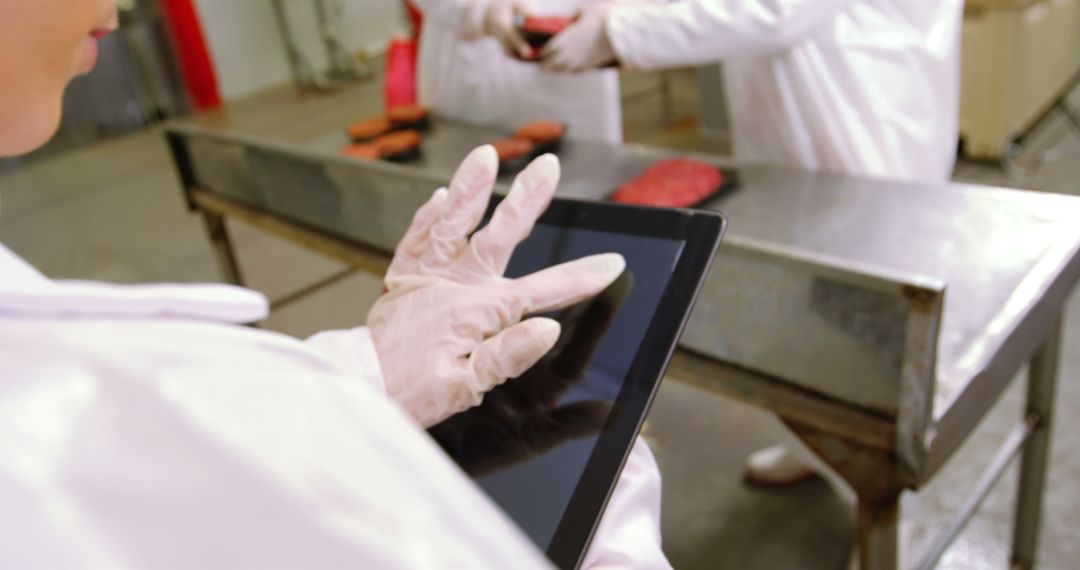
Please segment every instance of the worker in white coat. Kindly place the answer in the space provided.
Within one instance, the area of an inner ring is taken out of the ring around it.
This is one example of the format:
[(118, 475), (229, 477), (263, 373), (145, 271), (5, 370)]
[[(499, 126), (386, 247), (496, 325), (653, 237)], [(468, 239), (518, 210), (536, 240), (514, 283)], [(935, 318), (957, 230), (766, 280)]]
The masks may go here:
[(542, 69), (537, 62), (523, 61), (532, 53), (516, 28), (516, 19), (526, 14), (572, 16), (582, 8), (602, 0), (414, 0), (425, 16), (419, 47), (418, 78), (419, 101), (443, 116), (479, 124), (489, 124), (512, 128), (530, 120), (556, 120), (565, 123), (575, 138), (620, 143), (622, 139), (621, 110), (618, 73), (615, 69), (594, 70), (572, 75), (555, 73)]
[(962, 0), (656, 0), (646, 3), (586, 5), (576, 24), (554, 38), (544, 49), (544, 66), (552, 70), (579, 72), (614, 62), (628, 69), (649, 70), (722, 61), (736, 156), (748, 162), (777, 164), (866, 176), (937, 182), (948, 179), (955, 159), (959, 100), (959, 49)]
[[(649, 3), (588, 5), (578, 21), (545, 45), (543, 65), (550, 70), (576, 73), (617, 62), (624, 69), (649, 70), (722, 61), (735, 156), (744, 162), (773, 164), (871, 177), (934, 182), (947, 181), (954, 165), (958, 138), (959, 56), (963, 0), (653, 0)], [(753, 454), (748, 462), (748, 479), (764, 484), (780, 484), (804, 479), (813, 473), (805, 461), (779, 446)]]
[[(588, 299), (623, 272), (623, 258), (613, 254), (586, 257), (514, 280), (502, 277), (509, 255), (550, 201), (560, 172), (555, 157), (541, 157), (522, 173), (486, 228), (472, 235), (490, 197), (497, 166), (493, 149), (485, 146), (469, 155), (447, 189), (438, 190), (419, 211), (396, 252), (385, 282), (388, 290), (370, 311), (367, 327), (319, 334), (306, 341), (239, 325), (266, 317), (267, 300), (257, 293), (224, 285), (115, 286), (100, 283), (52, 281), (0, 244), (0, 568), (63, 567), (210, 568), (219, 567), (548, 568), (543, 555), (429, 438), (422, 429), (477, 403), (490, 388), (521, 373), (553, 346), (561, 330), (557, 321), (523, 316)], [(117, 26), (114, 0), (0, 0), (0, 156), (15, 156), (41, 145), (58, 127), (63, 89), (74, 76), (93, 69), (97, 39)], [(632, 564), (666, 569), (658, 538), (659, 478), (649, 449), (639, 445), (633, 452), (586, 559), (592, 567)]]

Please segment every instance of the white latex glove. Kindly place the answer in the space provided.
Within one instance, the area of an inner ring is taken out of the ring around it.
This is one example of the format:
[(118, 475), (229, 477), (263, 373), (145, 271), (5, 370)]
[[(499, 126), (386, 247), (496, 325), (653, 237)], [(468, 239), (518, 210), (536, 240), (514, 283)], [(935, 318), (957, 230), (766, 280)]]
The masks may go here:
[(524, 39), (515, 25), (516, 18), (526, 13), (526, 6), (518, 0), (489, 0), (484, 10), (482, 30), (483, 34), (497, 39), (507, 54), (528, 60), (532, 53), (532, 48)]
[(609, 1), (593, 2), (583, 8), (573, 24), (555, 36), (546, 44), (541, 52), (541, 64), (544, 68), (552, 71), (576, 73), (609, 65), (616, 63), (617, 57), (608, 35), (606, 22), (609, 11), (616, 2)]
[(551, 154), (538, 158), (517, 177), (506, 199), (498, 207), (489, 224), (469, 238), (485, 214), (497, 173), (498, 159), (492, 146), (475, 149), (458, 169), (448, 190), (440, 188), (418, 212), (398, 247), (385, 280), (387, 291), (374, 305), (367, 319), (388, 395), (426, 428), (480, 403), (483, 395), (494, 387), (523, 373), (553, 347), (561, 332), (558, 322), (543, 317), (521, 321), (522, 316), (556, 310), (598, 294), (621, 274), (626, 264), (618, 253), (589, 256), (516, 279), (502, 277), (514, 247), (529, 234), (538, 216), (546, 209), (554, 193), (560, 173), (558, 159)]

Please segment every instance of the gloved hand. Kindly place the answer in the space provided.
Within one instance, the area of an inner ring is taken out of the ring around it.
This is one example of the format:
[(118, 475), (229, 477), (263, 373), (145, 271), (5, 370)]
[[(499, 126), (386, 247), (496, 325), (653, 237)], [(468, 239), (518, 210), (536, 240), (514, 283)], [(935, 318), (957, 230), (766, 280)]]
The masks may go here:
[(485, 227), (469, 237), (484, 216), (497, 173), (498, 159), (492, 146), (474, 149), (459, 168), (448, 190), (440, 188), (418, 212), (398, 247), (385, 280), (387, 291), (374, 305), (367, 319), (388, 395), (426, 428), (477, 404), (489, 389), (525, 372), (556, 344), (561, 326), (552, 319), (521, 317), (566, 307), (596, 295), (616, 279), (626, 266), (618, 254), (593, 255), (516, 279), (502, 277), (514, 247), (527, 236), (552, 197), (559, 178), (559, 162), (552, 154), (539, 157), (517, 177), (510, 191)]
[(526, 13), (526, 8), (523, 3), (518, 0), (490, 0), (484, 10), (482, 30), (484, 35), (490, 36), (498, 40), (508, 55), (527, 60), (532, 54), (532, 48), (524, 39), (515, 25), (516, 18)]
[(618, 2), (610, 1), (600, 1), (589, 4), (580, 11), (578, 17), (573, 24), (548, 41), (541, 52), (542, 67), (552, 71), (576, 73), (606, 66), (616, 63), (617, 57), (608, 36), (606, 23), (609, 11)]
[(556, 346), (536, 364), (519, 377), (491, 391), (476, 408), (454, 416), (429, 429), (431, 435), (467, 473), (474, 477), (497, 471), (541, 454), (568, 440), (584, 437), (600, 431), (606, 423), (617, 418), (620, 411), (614, 402), (594, 399), (558, 404), (564, 393), (583, 379), (600, 343), (632, 287), (632, 276), (625, 271), (619, 278), (596, 297), (562, 311), (557, 318), (562, 328), (562, 334)]

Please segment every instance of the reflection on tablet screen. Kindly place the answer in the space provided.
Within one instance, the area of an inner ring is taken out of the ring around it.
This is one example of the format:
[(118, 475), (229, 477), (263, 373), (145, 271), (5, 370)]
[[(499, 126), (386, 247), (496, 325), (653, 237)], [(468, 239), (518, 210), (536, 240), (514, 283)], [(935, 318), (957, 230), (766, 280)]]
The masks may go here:
[(605, 425), (610, 426), (620, 418), (619, 397), (627, 375), (682, 252), (684, 241), (601, 231), (538, 225), (528, 239), (517, 248), (506, 274), (514, 278), (560, 263), (596, 253), (619, 252), (627, 261), (627, 271), (598, 297), (551, 315), (562, 323), (562, 334), (554, 350), (529, 371), (487, 394), (482, 405), (457, 415), (430, 429), (434, 438), (518, 524), (543, 551), (549, 547)]

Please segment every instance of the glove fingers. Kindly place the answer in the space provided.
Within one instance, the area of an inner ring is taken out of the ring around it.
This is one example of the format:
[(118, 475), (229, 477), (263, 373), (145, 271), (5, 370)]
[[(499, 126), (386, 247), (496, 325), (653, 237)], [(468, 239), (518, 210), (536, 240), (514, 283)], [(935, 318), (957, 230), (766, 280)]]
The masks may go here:
[(515, 247), (530, 233), (536, 221), (547, 208), (554, 194), (560, 175), (559, 160), (553, 155), (548, 154), (535, 159), (515, 180), (506, 198), (500, 203), (488, 224), (473, 236), (468, 255), (463, 258), (465, 263), (471, 265), (471, 269), (496, 276), (502, 276)]
[(530, 57), (532, 52), (532, 48), (525, 40), (515, 27), (511, 24), (505, 31), (505, 35), (504, 39), (509, 48), (513, 51), (513, 55), (526, 59)]
[(561, 319), (563, 330), (563, 336), (551, 355), (549, 366), (556, 375), (567, 378), (580, 378), (588, 366), (612, 322), (629, 293), (632, 286), (632, 280), (629, 272), (624, 271), (615, 282), (591, 300), (571, 308), (563, 312), (575, 311), (568, 317), (571, 321)]
[(509, 282), (507, 286), (512, 288), (513, 292), (522, 298), (523, 314), (535, 314), (560, 309), (592, 297), (614, 282), (625, 269), (625, 261), (620, 254), (609, 253), (593, 255), (554, 266)]
[(457, 170), (450, 184), (448, 203), (437, 222), (432, 226), (427, 247), (420, 261), (419, 269), (426, 274), (439, 274), (456, 261), (466, 244), (468, 235), (475, 229), (486, 210), (498, 171), (498, 159), (493, 147), (485, 145), (472, 151)]
[(572, 40), (576, 31), (576, 27), (580, 24), (575, 23), (552, 38), (545, 44), (540, 53), (542, 67), (554, 71), (568, 71), (571, 67), (568, 54), (575, 52)]
[(573, 69), (573, 65), (562, 52), (554, 52), (546, 56), (545, 55), (542, 63), (542, 67), (550, 71), (565, 73), (571, 72)]
[(528, 58), (531, 52), (531, 48), (521, 35), (515, 25), (515, 19), (525, 14), (527, 7), (524, 2), (512, 2), (495, 8), (498, 12), (498, 36), (508, 54), (524, 58)]
[(478, 394), (483, 394), (510, 378), (515, 378), (521, 375), (531, 367), (553, 347), (560, 334), (560, 324), (552, 319), (538, 317), (526, 320), (510, 327), (480, 344), (469, 357), (469, 365), (476, 382), (472, 390)]
[(563, 51), (562, 45), (566, 40), (566, 32), (574, 26), (572, 25), (558, 34), (557, 34), (544, 44), (540, 51), (541, 57), (546, 61), (549, 57), (557, 54)]
[(440, 218), (447, 204), (448, 192), (447, 188), (440, 188), (432, 195), (430, 199), (417, 210), (411, 223), (404, 236), (396, 248), (394, 256), (386, 276), (387, 285), (397, 276), (411, 273), (415, 271), (428, 243), (430, 230)]

